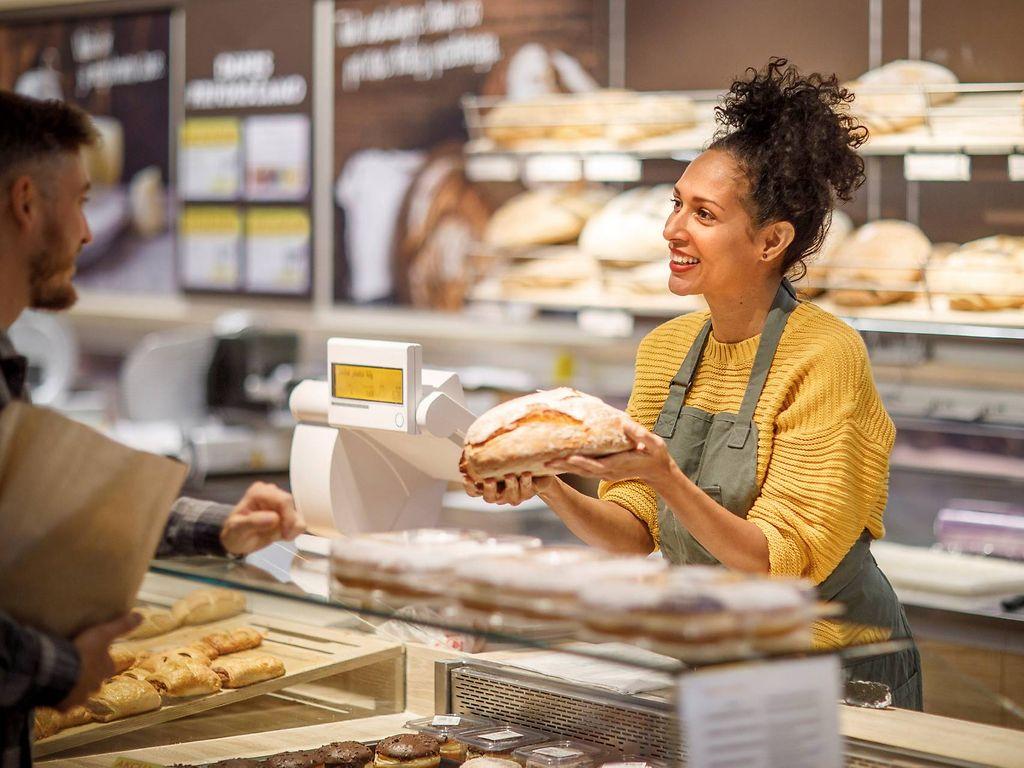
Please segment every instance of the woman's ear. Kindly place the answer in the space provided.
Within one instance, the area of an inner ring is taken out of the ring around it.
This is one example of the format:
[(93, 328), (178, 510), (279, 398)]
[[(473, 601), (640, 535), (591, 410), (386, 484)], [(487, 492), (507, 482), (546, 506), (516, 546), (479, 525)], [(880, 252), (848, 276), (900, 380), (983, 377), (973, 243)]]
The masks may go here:
[(768, 263), (774, 263), (782, 257), (789, 245), (793, 242), (795, 235), (795, 228), (789, 221), (777, 221), (764, 226), (761, 231), (762, 249), (761, 259)]

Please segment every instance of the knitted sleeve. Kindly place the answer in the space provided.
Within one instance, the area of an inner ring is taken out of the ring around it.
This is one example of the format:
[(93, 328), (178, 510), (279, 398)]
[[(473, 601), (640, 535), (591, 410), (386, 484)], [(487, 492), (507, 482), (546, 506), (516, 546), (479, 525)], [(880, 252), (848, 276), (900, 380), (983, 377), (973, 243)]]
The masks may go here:
[(748, 515), (768, 539), (771, 573), (804, 576), (819, 584), (832, 572), (867, 527), (869, 519), (879, 519), (887, 498), (889, 459), (896, 431), (876, 391), (863, 341), (852, 331), (831, 340), (795, 384), (787, 403), (776, 417), (773, 448), (761, 492)]

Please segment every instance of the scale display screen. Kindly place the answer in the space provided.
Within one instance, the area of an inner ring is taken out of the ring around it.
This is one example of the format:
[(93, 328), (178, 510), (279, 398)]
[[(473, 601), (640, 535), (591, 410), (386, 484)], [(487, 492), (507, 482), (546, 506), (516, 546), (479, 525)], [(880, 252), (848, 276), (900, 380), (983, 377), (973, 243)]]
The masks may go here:
[(404, 399), (403, 372), (402, 368), (395, 368), (335, 363), (332, 367), (332, 389), (334, 398), (403, 405)]

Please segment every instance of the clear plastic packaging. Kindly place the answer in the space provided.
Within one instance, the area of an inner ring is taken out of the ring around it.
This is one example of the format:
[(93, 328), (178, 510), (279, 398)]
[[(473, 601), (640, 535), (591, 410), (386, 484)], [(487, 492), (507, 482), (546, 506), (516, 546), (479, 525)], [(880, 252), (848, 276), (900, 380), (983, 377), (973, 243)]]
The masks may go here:
[(467, 749), (466, 744), (459, 739), (459, 735), (466, 731), (488, 727), (495, 727), (499, 724), (492, 720), (474, 715), (442, 714), (411, 720), (405, 724), (405, 728), (434, 736), (441, 742), (441, 758), (460, 763), (465, 762)]
[(528, 768), (594, 768), (610, 755), (608, 749), (584, 742), (575, 740), (555, 740), (520, 748), (514, 752), (514, 758)]
[(460, 734), (459, 740), (467, 745), (467, 758), (484, 757), (495, 757), (513, 760), (515, 751), (523, 747), (551, 740), (553, 735), (544, 732), (512, 724), (501, 723), (493, 726), (471, 729)]

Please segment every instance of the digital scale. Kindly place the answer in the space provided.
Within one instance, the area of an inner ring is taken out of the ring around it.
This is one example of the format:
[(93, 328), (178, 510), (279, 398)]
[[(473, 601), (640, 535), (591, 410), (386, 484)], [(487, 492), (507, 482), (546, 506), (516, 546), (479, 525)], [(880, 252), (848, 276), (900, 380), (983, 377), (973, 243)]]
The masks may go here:
[(290, 460), (291, 491), (312, 533), (324, 534), (398, 530), (437, 525), (447, 482), (461, 482), (459, 465), (465, 433), (476, 417), (466, 406), (462, 386), (456, 373), (422, 368), (422, 348), (418, 344), (332, 337), (327, 346), (328, 381), (304, 380), (293, 391), (288, 404), (297, 423), (293, 435)]

